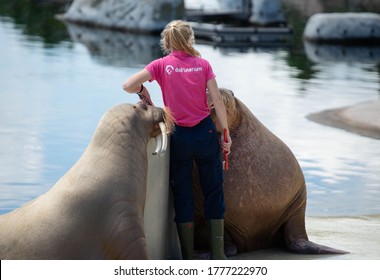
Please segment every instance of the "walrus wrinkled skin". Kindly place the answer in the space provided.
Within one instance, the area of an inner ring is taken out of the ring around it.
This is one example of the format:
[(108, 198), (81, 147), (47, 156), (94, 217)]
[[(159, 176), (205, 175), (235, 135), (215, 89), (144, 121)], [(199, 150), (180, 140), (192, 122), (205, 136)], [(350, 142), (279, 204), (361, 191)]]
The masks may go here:
[[(230, 90), (220, 89), (221, 94), (227, 110), (230, 132), (233, 143), (229, 157), (229, 170), (224, 173), (224, 189), (226, 209), (225, 216), (225, 230), (226, 240), (235, 244), (238, 252), (244, 252), (284, 245), (292, 252), (307, 254), (337, 254), (346, 252), (309, 242), (305, 227), (306, 189), (304, 175), (295, 157), (291, 151), (281, 140), (268, 130)], [(207, 227), (203, 218), (203, 201), (199, 187), (199, 180), (194, 171), (196, 214), (196, 245), (198, 249), (206, 248), (208, 239), (205, 231)], [(215, 122), (215, 115), (212, 111), (212, 116)], [(231, 254), (230, 250), (225, 254)], [(220, 128), (216, 123), (219, 132)]]
[(116, 106), (107, 111), (101, 119), (89, 145), (75, 165), (46, 193), (28, 203), (22, 207), (0, 217), (0, 259), (147, 259), (148, 255), (143, 225), (143, 211), (145, 203), (147, 172), (147, 144), (149, 140), (159, 134), (160, 129), (158, 124), (163, 121), (164, 110), (139, 103), (135, 105), (124, 104)]

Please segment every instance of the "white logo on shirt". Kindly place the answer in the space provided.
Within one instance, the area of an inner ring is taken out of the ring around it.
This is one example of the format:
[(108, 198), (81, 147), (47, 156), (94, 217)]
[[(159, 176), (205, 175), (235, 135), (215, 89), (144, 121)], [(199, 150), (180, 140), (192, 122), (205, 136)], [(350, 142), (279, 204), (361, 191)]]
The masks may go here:
[(167, 65), (166, 67), (166, 71), (169, 76), (174, 70), (174, 67), (171, 65)]
[(180, 67), (175, 68), (171, 65), (167, 65), (165, 69), (168, 75), (170, 75), (174, 72), (173, 71), (180, 73), (198, 72), (203, 71), (203, 68), (201, 67), (186, 68)]

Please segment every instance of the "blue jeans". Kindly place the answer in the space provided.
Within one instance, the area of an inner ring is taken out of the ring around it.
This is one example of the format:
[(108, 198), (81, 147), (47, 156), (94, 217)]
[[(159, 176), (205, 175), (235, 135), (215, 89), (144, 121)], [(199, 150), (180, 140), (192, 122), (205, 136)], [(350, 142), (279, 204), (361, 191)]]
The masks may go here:
[(170, 184), (174, 195), (175, 223), (182, 223), (194, 221), (194, 206), (192, 174), (193, 162), (195, 161), (199, 174), (201, 187), (204, 199), (204, 212), (206, 219), (223, 219), (225, 209), (223, 187), (223, 173), (219, 141), (215, 126), (210, 117), (207, 117), (194, 127), (184, 127), (176, 125), (174, 132), (171, 136), (170, 153)]

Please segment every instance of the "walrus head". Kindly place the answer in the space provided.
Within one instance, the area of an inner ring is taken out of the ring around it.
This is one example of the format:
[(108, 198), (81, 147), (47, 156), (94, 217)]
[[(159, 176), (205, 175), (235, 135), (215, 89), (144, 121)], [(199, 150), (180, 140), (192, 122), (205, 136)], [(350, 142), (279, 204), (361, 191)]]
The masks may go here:
[(167, 147), (167, 136), (174, 126), (172, 117), (168, 110), (144, 104), (142, 101), (136, 104), (121, 104), (113, 107), (104, 114), (99, 123), (93, 140), (94, 144), (99, 146), (106, 145), (106, 146), (117, 143), (122, 146), (126, 143), (132, 141), (141, 141), (134, 144), (137, 146), (141, 145), (144, 138), (147, 142), (151, 138), (156, 138), (157, 147), (155, 150), (154, 154), (159, 154), (164, 152)]
[[(232, 131), (239, 126), (240, 120), (240, 116), (237, 103), (235, 98), (234, 95), (233, 91), (225, 88), (219, 88), (220, 93), (226, 109), (228, 122), (229, 130)], [(221, 129), (219, 123), (218, 125), (216, 114), (212, 104), (211, 100), (209, 96), (208, 103), (211, 108), (211, 117), (215, 124), (218, 132), (221, 133)]]
[(157, 107), (147, 105), (143, 102), (141, 102), (134, 106), (135, 110), (138, 108), (141, 112), (145, 113), (145, 118), (153, 122), (151, 126), (152, 130), (150, 136), (155, 138), (156, 142), (156, 148), (152, 155), (159, 155), (165, 152), (167, 148), (168, 139), (168, 135), (174, 127), (174, 122), (171, 112), (166, 108), (162, 109)]

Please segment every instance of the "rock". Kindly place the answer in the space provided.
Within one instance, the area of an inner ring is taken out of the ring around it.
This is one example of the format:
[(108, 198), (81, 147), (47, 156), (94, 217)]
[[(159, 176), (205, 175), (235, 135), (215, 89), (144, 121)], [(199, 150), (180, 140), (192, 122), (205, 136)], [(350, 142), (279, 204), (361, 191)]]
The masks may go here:
[(308, 21), (304, 31), (304, 37), (306, 40), (320, 42), (347, 42), (364, 43), (380, 41), (380, 15), (372, 13), (322, 13), (313, 15)]
[(282, 12), (282, 5), (281, 0), (252, 0), (252, 5), (251, 16), (249, 19), (250, 23), (257, 25), (264, 26), (271, 26), (275, 25), (284, 24), (285, 20), (284, 16)]
[(308, 119), (321, 124), (330, 126), (342, 129), (368, 137), (380, 139), (380, 101), (376, 100), (369, 101), (346, 107), (327, 110), (320, 112), (309, 114), (307, 117)]
[(67, 12), (61, 18), (67, 21), (76, 23), (113, 29), (150, 33), (156, 33), (161, 32), (165, 25), (170, 21), (184, 16), (184, 0), (74, 0)]

